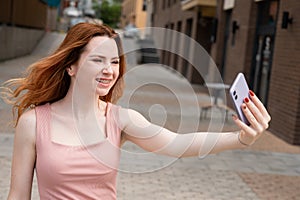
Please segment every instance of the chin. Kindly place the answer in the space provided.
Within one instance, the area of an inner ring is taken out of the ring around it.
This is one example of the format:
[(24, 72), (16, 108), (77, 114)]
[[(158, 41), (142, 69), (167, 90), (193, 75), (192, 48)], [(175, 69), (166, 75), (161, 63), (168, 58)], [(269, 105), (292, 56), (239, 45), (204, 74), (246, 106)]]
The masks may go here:
[(107, 89), (99, 89), (99, 87), (96, 91), (96, 94), (102, 97), (102, 96), (106, 96), (109, 92), (111, 88)]
[(115, 85), (115, 81), (109, 85), (97, 85), (96, 88), (96, 94), (100, 96), (105, 96), (110, 92), (111, 88)]

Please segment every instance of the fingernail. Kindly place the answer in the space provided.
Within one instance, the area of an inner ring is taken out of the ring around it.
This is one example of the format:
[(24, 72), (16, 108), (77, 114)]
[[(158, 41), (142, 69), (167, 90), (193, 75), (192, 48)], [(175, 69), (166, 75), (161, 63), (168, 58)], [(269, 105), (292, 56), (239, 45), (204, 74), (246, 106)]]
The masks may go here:
[(237, 116), (233, 114), (232, 115), (233, 120), (236, 120), (237, 118)]
[(244, 108), (242, 109), (246, 109), (246, 105), (241, 106)]
[(249, 100), (247, 96), (244, 100), (246, 103), (249, 103)]
[(254, 92), (251, 90), (249, 90), (249, 92), (250, 96), (254, 96)]

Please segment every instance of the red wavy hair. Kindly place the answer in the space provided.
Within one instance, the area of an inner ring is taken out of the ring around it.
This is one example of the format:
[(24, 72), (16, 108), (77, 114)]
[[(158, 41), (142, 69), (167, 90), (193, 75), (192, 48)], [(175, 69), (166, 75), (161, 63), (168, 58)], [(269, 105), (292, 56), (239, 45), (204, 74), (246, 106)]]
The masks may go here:
[(119, 76), (115, 84), (106, 96), (100, 97), (101, 100), (114, 103), (122, 96), (124, 83), (123, 76), (125, 72), (126, 65), (121, 42), (119, 35), (114, 30), (107, 26), (103, 25), (87, 23), (79, 23), (71, 28), (68, 32), (64, 40), (56, 51), (51, 55), (35, 63), (28, 67), (25, 77), (8, 80), (5, 84), (6, 91), (1, 94), (5, 94), (7, 102), (13, 105), (13, 114), (17, 113), (15, 126), (17, 124), (20, 117), (27, 109), (48, 103), (52, 103), (61, 99), (64, 98), (67, 93), (70, 86), (70, 77), (66, 71), (67, 68), (78, 61), (81, 53), (82, 53), (85, 47), (92, 38), (98, 36), (107, 36), (114, 39), (116, 41), (118, 48), (120, 61)]

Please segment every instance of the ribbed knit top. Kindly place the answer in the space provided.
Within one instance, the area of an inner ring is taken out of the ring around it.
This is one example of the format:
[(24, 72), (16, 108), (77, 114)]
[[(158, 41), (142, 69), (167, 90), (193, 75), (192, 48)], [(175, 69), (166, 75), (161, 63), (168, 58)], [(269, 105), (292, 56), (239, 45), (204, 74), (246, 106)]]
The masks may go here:
[(106, 138), (101, 142), (89, 145), (71, 146), (57, 143), (52, 141), (50, 128), (51, 118), (51, 105), (47, 104), (35, 107), (37, 120), (36, 147), (37, 158), (36, 161), (36, 170), (40, 200), (57, 199), (82, 199), (86, 200), (91, 199), (106, 199), (104, 200), (116, 199), (116, 186), (117, 170), (119, 165), (120, 153), (121, 132), (116, 121), (119, 107), (108, 103), (106, 110)]

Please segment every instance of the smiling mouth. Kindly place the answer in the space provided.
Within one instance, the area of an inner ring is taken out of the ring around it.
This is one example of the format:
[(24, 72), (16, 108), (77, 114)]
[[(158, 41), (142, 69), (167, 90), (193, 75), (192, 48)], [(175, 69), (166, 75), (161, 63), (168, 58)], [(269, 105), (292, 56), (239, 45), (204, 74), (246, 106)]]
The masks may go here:
[(112, 80), (110, 79), (106, 79), (96, 78), (96, 81), (99, 83), (105, 84), (109, 84)]

